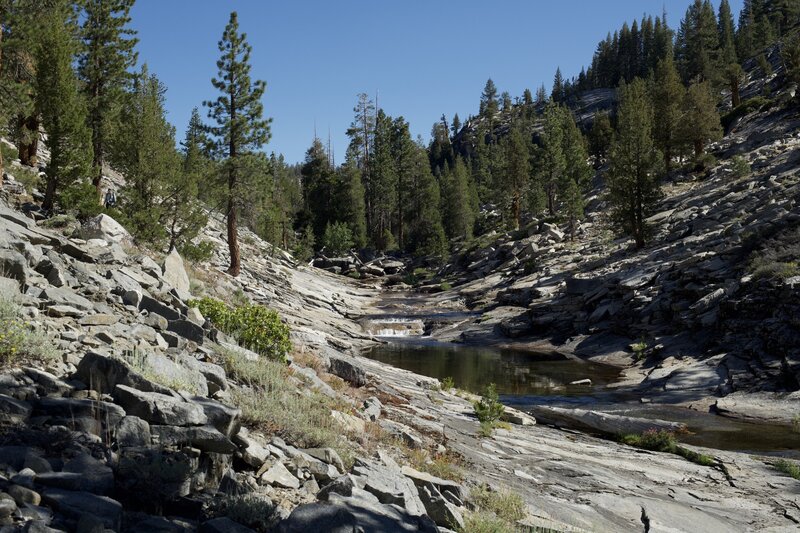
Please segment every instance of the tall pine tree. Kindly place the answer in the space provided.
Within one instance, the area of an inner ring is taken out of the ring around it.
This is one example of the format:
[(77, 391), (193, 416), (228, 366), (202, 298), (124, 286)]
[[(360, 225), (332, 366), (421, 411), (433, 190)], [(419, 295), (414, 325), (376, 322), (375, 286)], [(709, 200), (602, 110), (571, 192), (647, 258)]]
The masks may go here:
[(84, 84), (88, 110), (88, 123), (92, 133), (93, 159), (93, 182), (99, 196), (101, 192), (101, 182), (104, 162), (108, 153), (108, 140), (112, 133), (112, 121), (123, 96), (125, 86), (129, 78), (128, 69), (135, 65), (137, 56), (134, 50), (136, 44), (135, 31), (127, 27), (130, 21), (130, 10), (135, 0), (83, 0), (84, 20), (82, 31), (84, 49), (79, 62), (79, 71)]
[(70, 5), (64, 0), (58, 0), (40, 20), (38, 43), (35, 51), (36, 69), (36, 110), (48, 135), (46, 140), (51, 156), (45, 172), (47, 184), (42, 208), (49, 211), (53, 208), (57, 192), (61, 187), (68, 186), (88, 176), (91, 162), (91, 144), (90, 131), (85, 127), (86, 112), (85, 103), (79, 91), (78, 82), (72, 65), (77, 49), (75, 14)]
[(652, 135), (653, 130), (652, 109), (644, 82), (639, 78), (628, 84), (622, 84), (619, 89), (619, 105), (617, 117), (617, 134), (611, 150), (610, 161), (610, 168), (607, 178), (608, 191), (613, 210), (612, 217), (616, 224), (625, 232), (634, 238), (637, 248), (644, 246), (647, 235), (646, 219), (651, 215), (660, 196), (660, 189), (657, 176), (657, 169), (661, 157), (654, 145)]
[(658, 62), (651, 86), (654, 126), (653, 131), (656, 147), (663, 152), (666, 173), (670, 171), (673, 157), (677, 155), (681, 142), (679, 129), (681, 125), (682, 113), (681, 108), (685, 91), (672, 57), (668, 57)]

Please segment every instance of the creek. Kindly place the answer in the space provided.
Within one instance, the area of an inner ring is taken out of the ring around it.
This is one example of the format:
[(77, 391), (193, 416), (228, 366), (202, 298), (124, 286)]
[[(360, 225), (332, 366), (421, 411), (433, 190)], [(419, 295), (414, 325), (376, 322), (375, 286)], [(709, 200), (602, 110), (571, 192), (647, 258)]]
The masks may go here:
[(478, 394), (490, 383), (495, 383), (502, 403), (524, 411), (531, 411), (537, 406), (572, 407), (631, 417), (665, 420), (687, 424), (689, 432), (678, 436), (680, 442), (724, 450), (771, 454), (800, 458), (800, 435), (789, 427), (750, 423), (672, 405), (643, 403), (641, 394), (634, 389), (623, 389), (612, 387), (620, 378), (620, 369), (609, 365), (588, 362), (578, 359), (504, 348), (471, 346), (437, 342), (418, 333), (422, 328), (417, 317), (407, 320), (382, 318), (375, 330), (390, 334), (386, 343), (370, 349), (364, 355), (372, 359), (419, 374), (439, 379), (451, 378), (456, 387)]

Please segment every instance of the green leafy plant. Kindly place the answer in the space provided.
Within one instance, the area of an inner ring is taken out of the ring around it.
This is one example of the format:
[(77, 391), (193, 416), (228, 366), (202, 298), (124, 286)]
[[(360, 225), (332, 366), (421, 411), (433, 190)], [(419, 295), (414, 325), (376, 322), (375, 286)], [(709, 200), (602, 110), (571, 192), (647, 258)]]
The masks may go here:
[(731, 162), (731, 169), (732, 177), (737, 178), (742, 178), (750, 175), (751, 171), (751, 167), (744, 157), (740, 156), (735, 156)]
[(347, 224), (340, 222), (335, 222), (326, 226), (322, 241), (322, 245), (327, 255), (332, 255), (336, 256), (341, 255), (349, 251), (354, 246), (352, 233)]
[(773, 465), (774, 468), (781, 472), (786, 474), (795, 479), (800, 480), (800, 466), (795, 462), (790, 461), (783, 459), (778, 459)]
[(243, 346), (271, 359), (285, 361), (287, 355), (291, 349), (290, 331), (287, 325), (282, 322), (277, 312), (257, 304), (244, 304), (231, 308), (223, 302), (209, 297), (190, 301), (189, 305), (196, 308), (218, 328), (225, 333), (231, 335)]
[(491, 436), (491, 429), (495, 426), (502, 416), (505, 408), (499, 401), (499, 397), (494, 383), (487, 385), (483, 392), (480, 400), (472, 403), (477, 417), (481, 424), (481, 433), (485, 436)]
[(648, 345), (645, 340), (641, 340), (640, 342), (632, 344), (631, 348), (634, 354), (634, 361), (638, 362), (644, 358)]
[(253, 494), (248, 494), (244, 495), (227, 497), (224, 502), (226, 516), (235, 522), (244, 525), (257, 531), (269, 531), (274, 525), (276, 521), (275, 511), (276, 506), (270, 499)]
[(455, 383), (453, 378), (449, 376), (444, 378), (441, 381), (441, 386), (443, 390), (449, 390), (455, 387)]
[(17, 364), (28, 360), (51, 361), (57, 357), (52, 340), (43, 332), (31, 329), (23, 318), (18, 304), (5, 295), (0, 295), (0, 367), (12, 364)]
[(202, 241), (196, 244), (191, 242), (185, 243), (179, 250), (183, 258), (189, 262), (195, 264), (208, 261), (213, 255), (215, 248), (214, 244), (209, 241)]

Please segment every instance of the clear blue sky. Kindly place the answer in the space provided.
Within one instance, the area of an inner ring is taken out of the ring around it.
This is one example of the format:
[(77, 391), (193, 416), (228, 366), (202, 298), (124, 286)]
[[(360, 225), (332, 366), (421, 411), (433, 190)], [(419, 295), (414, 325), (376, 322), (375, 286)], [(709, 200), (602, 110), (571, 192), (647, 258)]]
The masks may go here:
[[(481, 90), (490, 76), (500, 90), (519, 97), (526, 87), (535, 90), (543, 81), (549, 90), (556, 67), (560, 66), (566, 77), (577, 75), (581, 67), (589, 63), (598, 41), (611, 31), (646, 12), (658, 16), (665, 7), (671, 28), (676, 28), (691, 0), (519, 0), (494, 2), (467, 0), (448, 2), (438, 0), (392, 1), (340, 0), (138, 0), (132, 11), (132, 26), (139, 32), (139, 57), (167, 86), (167, 114), (182, 139), (192, 108), (216, 96), (209, 79), (216, 74), (217, 43), (232, 10), (238, 10), (241, 30), (247, 33), (252, 48), (253, 76), (268, 82), (264, 102), (266, 116), (273, 117), (272, 140), (264, 149), (284, 154), (288, 162), (301, 161), (312, 140), (315, 123), (318, 135), (325, 140), (330, 129), (337, 163), (342, 161), (347, 142), (345, 132), (351, 120), (357, 93), (379, 94), (379, 104), (391, 116), (403, 115), (410, 122), (413, 135), (422, 135), (427, 142), (432, 124), (444, 113), (450, 119), (456, 111), (461, 118), (476, 113)], [(744, 0), (731, 0), (735, 18)]]

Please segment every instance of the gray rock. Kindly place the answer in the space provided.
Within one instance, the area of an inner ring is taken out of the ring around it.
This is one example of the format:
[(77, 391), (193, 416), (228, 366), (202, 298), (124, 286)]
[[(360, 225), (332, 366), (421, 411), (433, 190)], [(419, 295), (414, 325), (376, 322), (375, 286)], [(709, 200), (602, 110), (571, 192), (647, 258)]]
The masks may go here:
[(42, 493), (43, 502), (52, 507), (57, 511), (71, 519), (78, 520), (85, 514), (92, 515), (100, 519), (107, 528), (119, 531), (121, 526), (122, 506), (119, 502), (110, 498), (85, 492), (79, 492), (57, 489), (48, 489)]
[(107, 314), (98, 313), (90, 315), (84, 317), (79, 320), (79, 324), (85, 326), (111, 325), (116, 324), (119, 320), (119, 316)]
[(20, 507), (30, 505), (38, 506), (41, 502), (41, 495), (34, 490), (18, 485), (11, 484), (7, 490), (8, 493)]
[(154, 313), (150, 313), (144, 318), (143, 323), (157, 330), (162, 331), (166, 331), (169, 325), (169, 321), (161, 315)]
[(114, 489), (114, 475), (110, 468), (87, 454), (82, 454), (66, 463), (62, 472), (53, 472), (38, 474), (35, 480), (37, 484), (49, 487), (74, 491), (83, 491), (101, 495), (108, 495)]
[(462, 514), (456, 506), (445, 498), (437, 488), (431, 484), (427, 484), (419, 488), (418, 493), (424, 505), (428, 515), (437, 525), (452, 528), (463, 530), (464, 526), (464, 522)]
[(190, 445), (206, 452), (227, 454), (231, 454), (236, 451), (236, 447), (231, 440), (211, 426), (178, 427), (171, 425), (150, 425), (151, 434), (157, 439), (159, 445), (164, 446), (171, 446)]
[(1, 276), (0, 277), (0, 293), (7, 297), (13, 297), (14, 299), (18, 299), (18, 295), (21, 290), (21, 284), (18, 280)]
[(35, 414), (59, 418), (67, 420), (74, 418), (84, 418), (93, 419), (113, 429), (126, 414), (122, 407), (109, 402), (84, 399), (64, 398), (40, 398), (35, 405)]
[(205, 333), (203, 328), (190, 320), (182, 319), (169, 321), (168, 330), (200, 345), (203, 344)]
[(466, 498), (466, 494), (464, 488), (458, 483), (450, 480), (446, 480), (432, 475), (425, 472), (421, 472), (408, 466), (402, 466), (402, 473), (407, 477), (419, 488), (430, 485), (434, 487), (438, 491), (442, 493), (451, 493), (458, 499), (452, 503), (455, 503), (463, 502)]
[(173, 249), (164, 259), (163, 266), (163, 279), (171, 286), (180, 291), (188, 292), (190, 289), (190, 281), (186, 272), (183, 261), (177, 250)]
[(330, 373), (339, 377), (356, 387), (360, 387), (366, 385), (368, 381), (366, 373), (362, 368), (351, 362), (342, 358), (336, 357), (330, 357), (330, 366), (329, 371)]
[(344, 472), (345, 470), (343, 462), (337, 452), (330, 448), (312, 448), (303, 450), (306, 454), (327, 464), (335, 466), (340, 472)]
[(146, 392), (158, 392), (164, 394), (173, 394), (170, 389), (146, 379), (140, 374), (134, 371), (122, 360), (95, 352), (88, 352), (78, 364), (76, 376), (91, 389), (103, 394), (112, 393), (117, 384), (125, 385)]
[(49, 287), (42, 291), (41, 298), (48, 300), (50, 304), (69, 306), (88, 312), (94, 310), (94, 304), (84, 297), (66, 288), (53, 287)]
[(17, 511), (17, 505), (12, 497), (4, 493), (0, 493), (0, 519), (9, 517)]
[(360, 488), (375, 495), (381, 503), (398, 505), (405, 509), (412, 515), (422, 515), (426, 513), (425, 508), (419, 498), (417, 490), (413, 483), (398, 470), (392, 469), (373, 461), (366, 461), (358, 459), (352, 471)]
[(291, 489), (296, 489), (300, 487), (300, 482), (280, 461), (276, 461), (275, 464), (262, 474), (259, 480), (262, 484), (266, 484)]
[(101, 214), (84, 222), (81, 227), (74, 232), (73, 236), (84, 240), (99, 239), (108, 242), (116, 242), (131, 241), (131, 236), (125, 228), (111, 217), (105, 214)]
[(191, 401), (201, 406), (208, 419), (208, 423), (214, 427), (224, 435), (230, 437), (238, 431), (240, 426), (241, 409), (229, 406), (215, 400), (197, 396), (193, 396)]
[(47, 312), (48, 316), (59, 318), (65, 317), (80, 318), (86, 314), (84, 310), (79, 309), (69, 305), (52, 305), (48, 307)]
[(27, 283), (28, 273), (28, 263), (25, 257), (21, 254), (13, 250), (4, 249), (0, 251), (0, 273), (5, 277), (14, 279), (23, 284)]
[(30, 404), (5, 395), (0, 394), (0, 422), (4, 424), (20, 424), (26, 422), (29, 418), (34, 408)]
[(181, 316), (179, 312), (173, 308), (147, 295), (143, 295), (138, 307), (142, 310), (145, 310), (151, 313), (155, 313), (162, 316), (168, 320), (177, 320), (181, 318)]
[(368, 420), (374, 421), (381, 417), (382, 409), (382, 404), (378, 398), (374, 397), (370, 397), (363, 401), (363, 408), (361, 412)]
[(148, 446), (151, 442), (150, 426), (147, 422), (135, 416), (125, 416), (116, 426), (116, 440), (118, 448), (127, 447)]
[(128, 415), (136, 416), (152, 424), (182, 426), (203, 425), (207, 423), (208, 419), (200, 405), (160, 393), (141, 391), (125, 385), (117, 384), (112, 393), (115, 399), (125, 410)]

